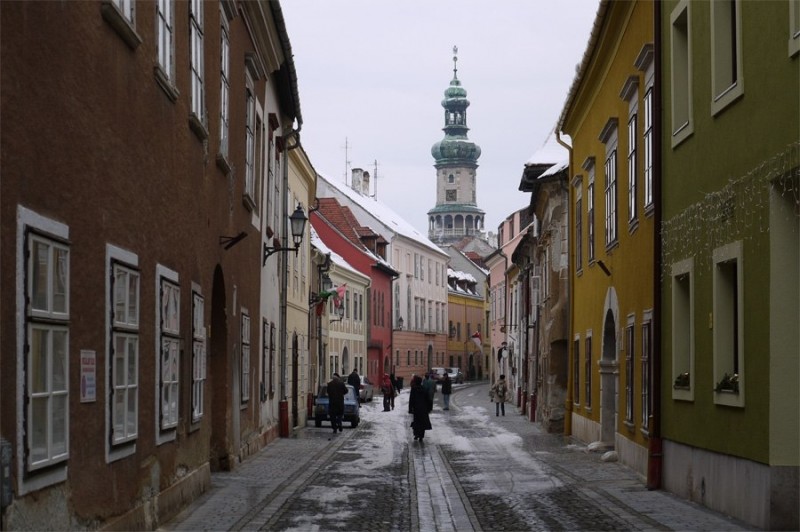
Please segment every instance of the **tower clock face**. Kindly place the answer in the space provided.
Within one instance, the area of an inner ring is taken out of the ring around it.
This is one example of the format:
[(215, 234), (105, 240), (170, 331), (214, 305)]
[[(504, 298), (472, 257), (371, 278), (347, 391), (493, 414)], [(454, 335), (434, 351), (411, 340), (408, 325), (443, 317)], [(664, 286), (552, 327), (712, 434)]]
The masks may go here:
[(455, 190), (446, 190), (446, 201), (456, 201), (457, 199), (457, 191)]

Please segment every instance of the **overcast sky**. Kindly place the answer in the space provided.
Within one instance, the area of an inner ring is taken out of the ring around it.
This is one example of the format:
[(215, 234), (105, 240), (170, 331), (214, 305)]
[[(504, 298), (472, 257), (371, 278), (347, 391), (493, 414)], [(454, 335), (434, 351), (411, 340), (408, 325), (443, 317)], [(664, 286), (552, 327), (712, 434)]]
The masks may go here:
[(468, 113), (469, 139), (482, 148), (477, 175), (477, 205), (486, 212), (486, 229), (495, 232), (500, 221), (513, 211), (528, 205), (529, 194), (517, 191), (525, 162), (540, 148), (555, 125), (585, 49), (597, 8), (598, 0), (451, 0), (419, 1), (339, 0), (334, 1), (286, 0), (281, 1), (296, 65), (303, 123), (300, 139), (318, 173), (344, 181), (345, 169), (360, 167), (374, 174), (374, 161), (378, 161), (378, 198), (427, 235), (427, 211), (435, 206), (435, 169), (430, 147), (444, 137), (443, 94), (453, 76), (453, 46), (458, 46), (458, 76), (470, 102)]

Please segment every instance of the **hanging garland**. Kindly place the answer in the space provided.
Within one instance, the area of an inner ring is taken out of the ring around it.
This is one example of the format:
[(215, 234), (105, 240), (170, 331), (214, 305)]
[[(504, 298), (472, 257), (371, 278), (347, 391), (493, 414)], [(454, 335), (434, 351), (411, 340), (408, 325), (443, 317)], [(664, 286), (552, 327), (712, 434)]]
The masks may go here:
[(800, 142), (788, 146), (786, 150), (765, 161), (742, 177), (732, 180), (721, 189), (707, 194), (702, 200), (688, 207), (678, 215), (662, 222), (661, 232), (662, 242), (662, 279), (673, 263), (691, 257), (695, 258), (695, 272), (700, 276), (711, 271), (713, 250), (725, 244), (738, 240), (750, 241), (758, 247), (765, 242), (770, 228), (770, 200), (771, 192), (792, 202), (795, 217), (800, 215)]

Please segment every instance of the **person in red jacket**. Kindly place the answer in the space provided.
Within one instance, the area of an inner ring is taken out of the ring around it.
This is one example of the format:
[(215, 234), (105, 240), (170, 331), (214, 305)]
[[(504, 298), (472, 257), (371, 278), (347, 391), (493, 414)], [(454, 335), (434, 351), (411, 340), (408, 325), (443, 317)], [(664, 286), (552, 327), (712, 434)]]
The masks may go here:
[(383, 394), (383, 412), (389, 411), (393, 408), (393, 404), (395, 394), (395, 390), (391, 380), (388, 374), (384, 374), (381, 383), (381, 390)]

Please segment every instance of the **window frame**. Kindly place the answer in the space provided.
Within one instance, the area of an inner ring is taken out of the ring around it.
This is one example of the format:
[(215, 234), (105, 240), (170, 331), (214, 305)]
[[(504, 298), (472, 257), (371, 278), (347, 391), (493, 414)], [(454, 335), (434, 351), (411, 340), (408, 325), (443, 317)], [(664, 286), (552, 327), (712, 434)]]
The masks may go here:
[(618, 162), (617, 158), (618, 142), (618, 120), (614, 117), (610, 117), (600, 134), (599, 139), (605, 146), (604, 179), (604, 188), (605, 210), (604, 214), (605, 246), (607, 250), (617, 245), (619, 241), (617, 208), (618, 204)]
[[(230, 41), (228, 21), (221, 4), (220, 9), (220, 122), (219, 155), (218, 160), (226, 161), (229, 156), (230, 128)], [(229, 169), (229, 165), (226, 162), (223, 166)]]
[(628, 427), (632, 427), (634, 422), (634, 392), (635, 384), (634, 380), (635, 348), (636, 343), (635, 330), (635, 315), (632, 314), (628, 316), (625, 331), (624, 343), (625, 353), (625, 403), (626, 409), (624, 422)]
[(582, 239), (583, 237), (582, 231), (583, 215), (583, 185), (581, 176), (576, 176), (573, 182), (573, 187), (575, 195), (574, 212), (574, 229), (575, 233), (574, 238), (574, 246), (575, 268), (576, 274), (581, 274), (583, 267)]
[[(180, 289), (178, 272), (157, 263), (155, 279), (156, 309), (155, 332), (155, 353), (157, 357), (155, 383), (157, 413), (154, 417), (155, 425), (156, 446), (175, 440), (180, 416)], [(166, 320), (174, 322), (165, 325), (165, 318), (170, 302), (165, 303), (166, 291), (174, 292), (177, 298), (174, 316), (167, 316)], [(174, 364), (174, 371), (169, 381), (164, 382), (165, 347), (173, 350), (168, 356), (170, 364)], [(175, 404), (165, 413), (164, 396), (164, 386), (169, 386)]]
[(247, 308), (243, 307), (240, 310), (241, 321), (240, 322), (240, 351), (241, 355), (240, 374), (240, 397), (241, 405), (244, 406), (248, 404), (250, 400), (250, 377), (251, 333), (251, 320)]
[[(672, 372), (671, 379), (673, 400), (693, 401), (696, 381), (695, 364), (695, 274), (694, 257), (673, 263), (671, 277), (671, 346)], [(680, 387), (676, 384), (678, 376), (688, 372), (689, 380), (689, 387)], [(686, 276), (686, 288), (679, 287), (679, 279)]]
[[(726, 373), (738, 375), (738, 391), (733, 393), (724, 391), (714, 391), (714, 403), (736, 407), (745, 407), (745, 339), (744, 320), (745, 316), (743, 246), (742, 241), (735, 241), (717, 248), (713, 252), (713, 271), (712, 275), (713, 291), (713, 387), (717, 385)], [(733, 298), (729, 297), (730, 293), (726, 291), (728, 281), (721, 271), (722, 265), (726, 265), (735, 261), (735, 293)], [(733, 316), (727, 320), (726, 313), (731, 307), (731, 300), (733, 300)], [(733, 344), (734, 356), (726, 352), (727, 344)]]
[[(70, 454), (69, 441), (70, 437), (69, 422), (70, 411), (69, 350), (70, 314), (69, 310), (70, 282), (70, 246), (56, 235), (48, 234), (29, 226), (25, 227), (24, 246), (25, 303), (23, 307), (25, 319), (24, 336), (24, 419), (24, 452), (25, 472), (29, 474), (68, 462)], [(44, 287), (44, 307), (36, 307), (35, 289), (38, 281), (34, 269), (38, 255), (34, 250), (40, 245), (45, 247), (46, 257)], [(35, 404), (46, 401), (44, 428), (45, 458), (34, 459), (34, 434), (42, 432), (34, 416)], [(57, 350), (53, 344), (56, 334), (61, 337), (62, 345), (61, 361), (62, 381), (56, 388), (53, 369)], [(63, 442), (54, 442), (56, 417), (52, 404), (63, 403)], [(46, 360), (41, 364), (35, 364), (34, 331), (46, 332), (43, 336)], [(63, 276), (63, 302), (56, 310), (55, 276)], [(42, 379), (36, 379), (34, 368), (41, 366), (43, 371)], [(59, 275), (57, 265), (62, 259), (55, 254), (63, 254), (62, 270)], [(34, 391), (34, 380), (44, 388)]]
[(651, 400), (653, 386), (653, 375), (651, 367), (651, 363), (653, 360), (653, 333), (652, 310), (647, 310), (643, 312), (642, 324), (640, 328), (641, 332), (641, 374), (642, 378), (641, 383), (641, 430), (645, 435), (649, 434), (650, 424), (650, 417), (652, 413)]
[(179, 95), (175, 82), (175, 9), (174, 0), (156, 0), (155, 5), (156, 14), (155, 21), (156, 29), (155, 33), (156, 39), (156, 58), (155, 73), (157, 81), (170, 99), (175, 102)]
[[(110, 293), (110, 337), (108, 359), (110, 379), (108, 389), (109, 396), (110, 422), (109, 439), (113, 449), (127, 444), (138, 439), (138, 412), (140, 349), (139, 335), (140, 331), (141, 303), (141, 274), (136, 266), (114, 257), (110, 259), (111, 288)], [(117, 320), (118, 292), (118, 274), (126, 274), (128, 282), (125, 292), (125, 307), (130, 308), (131, 287), (130, 281), (133, 275), (136, 280), (136, 315), (135, 320), (126, 319), (122, 320)], [(117, 342), (120, 338), (134, 341), (134, 350), (135, 362), (133, 366), (135, 373), (133, 383), (130, 378), (131, 361), (129, 359), (130, 353), (130, 344), (126, 340), (123, 367), (126, 379), (122, 386), (117, 380), (117, 361), (119, 357), (117, 350)], [(124, 424), (125, 428), (121, 436), (117, 438), (117, 428), (118, 424), (116, 406), (116, 393), (123, 393), (125, 398), (124, 406), (126, 407)], [(135, 430), (129, 432), (127, 429), (130, 422), (128, 418), (129, 394), (134, 393), (135, 408), (132, 416)]]
[(580, 405), (580, 356), (581, 338), (580, 334), (575, 334), (573, 341), (573, 369), (572, 367), (573, 375), (573, 404), (577, 406)]
[(205, 384), (207, 377), (207, 351), (205, 317), (205, 302), (200, 286), (193, 282), (192, 289), (192, 400), (191, 405), (192, 423), (199, 423), (204, 416)]
[(189, 66), (190, 76), (190, 103), (191, 107), (190, 118), (194, 124), (194, 128), (199, 137), (204, 140), (208, 135), (206, 128), (207, 119), (205, 107), (205, 86), (204, 81), (205, 77), (204, 58), (204, 15), (203, 10), (204, 0), (189, 0), (189, 16), (190, 62)]
[(592, 401), (592, 329), (587, 330), (584, 345), (584, 384), (585, 388), (584, 397), (584, 406), (587, 411), (591, 411)]
[[(689, 137), (693, 132), (692, 65), (692, 38), (691, 17), (692, 3), (688, 0), (681, 0), (670, 14), (670, 87), (671, 109), (671, 145), (673, 149)], [(681, 104), (679, 109), (677, 104)]]
[[(741, 5), (740, 0), (711, 0), (710, 4), (711, 64), (711, 112), (714, 117), (739, 99), (744, 93), (744, 76), (743, 69), (741, 25)], [(731, 6), (732, 12), (724, 10), (724, 6)], [(727, 75), (729, 80), (722, 79), (722, 75)]]
[(789, 16), (789, 27), (788, 50), (788, 55), (790, 58), (800, 53), (800, 0), (789, 0), (789, 7), (790, 11)]

